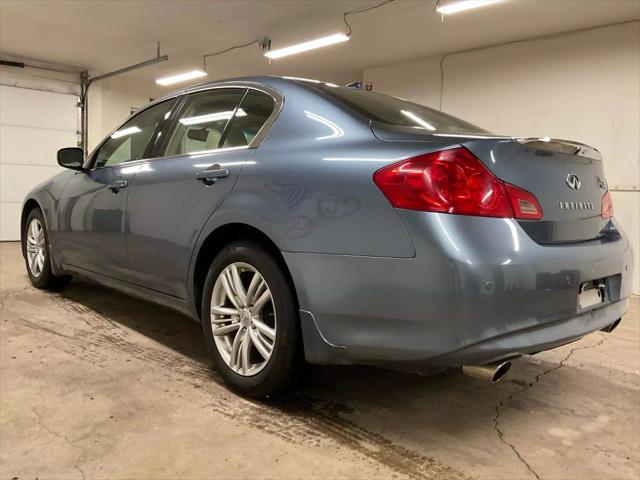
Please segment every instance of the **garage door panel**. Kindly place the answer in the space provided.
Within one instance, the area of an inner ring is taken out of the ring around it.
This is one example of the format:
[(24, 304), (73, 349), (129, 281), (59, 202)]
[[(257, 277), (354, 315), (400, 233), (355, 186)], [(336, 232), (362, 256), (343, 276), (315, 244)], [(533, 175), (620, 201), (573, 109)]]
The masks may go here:
[(0, 202), (17, 202), (21, 203), (26, 195), (33, 187), (57, 174), (63, 170), (60, 166), (41, 166), (19, 165), (0, 165)]
[(22, 203), (12, 203), (0, 202), (0, 211), (2, 212), (0, 216), (0, 241), (15, 240), (19, 238), (20, 222)]
[(7, 125), (27, 126), (34, 128), (44, 128), (75, 131), (77, 127), (77, 104), (78, 100), (77, 96), (6, 86), (0, 86), (0, 123)]
[(76, 136), (75, 131), (61, 131), (46, 129), (36, 129), (24, 126), (0, 125), (0, 163), (5, 164), (14, 164), (37, 165), (53, 166), (57, 165), (56, 152), (62, 147), (76, 146)]
[(77, 104), (78, 96), (46, 91), (0, 85), (0, 223), (2, 230), (0, 236), (4, 240), (18, 240), (20, 236), (19, 227), (20, 210), (25, 195), (34, 187), (62, 170), (57, 164), (56, 153), (59, 148), (77, 145), (76, 133), (78, 118)]

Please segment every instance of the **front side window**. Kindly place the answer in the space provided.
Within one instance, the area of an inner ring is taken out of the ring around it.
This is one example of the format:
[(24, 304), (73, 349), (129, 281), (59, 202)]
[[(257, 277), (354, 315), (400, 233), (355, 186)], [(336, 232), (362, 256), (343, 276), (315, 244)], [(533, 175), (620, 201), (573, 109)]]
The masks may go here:
[(97, 168), (117, 165), (126, 162), (143, 159), (148, 145), (154, 134), (163, 121), (167, 119), (176, 99), (172, 99), (153, 106), (139, 113), (124, 124), (105, 141), (99, 149), (95, 157), (94, 167)]
[(275, 104), (275, 100), (270, 96), (262, 92), (250, 89), (243, 99), (229, 127), (224, 139), (222, 147), (224, 148), (246, 146), (250, 144), (274, 110)]
[(244, 89), (217, 89), (191, 94), (184, 105), (169, 139), (164, 155), (168, 156), (201, 152), (219, 148), (225, 128), (232, 116), (245, 91)]

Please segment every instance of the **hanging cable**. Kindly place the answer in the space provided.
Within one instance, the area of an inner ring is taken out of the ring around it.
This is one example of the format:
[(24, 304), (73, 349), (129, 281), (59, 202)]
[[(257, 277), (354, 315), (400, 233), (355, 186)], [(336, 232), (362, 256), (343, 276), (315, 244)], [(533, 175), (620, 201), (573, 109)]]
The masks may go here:
[[(203, 55), (203, 67), (206, 72), (207, 70), (207, 58), (220, 55), (236, 49), (244, 48), (255, 44), (259, 45), (260, 50), (264, 52), (270, 50), (271, 46), (271, 41), (269, 37), (264, 37), (247, 43), (230, 47), (210, 54)], [(367, 12), (378, 8), (395, 1), (396, 0), (386, 0), (377, 4), (367, 7), (361, 9), (348, 11), (343, 13), (343, 20), (347, 28), (347, 36), (352, 35), (352, 28), (347, 19), (348, 16)]]
[(258, 44), (261, 51), (267, 51), (270, 49), (271, 41), (268, 37), (263, 37), (244, 44), (234, 46), (209, 54), (203, 55), (203, 67), (206, 72), (207, 68), (206, 59), (209, 57), (218, 56), (233, 50), (247, 47), (256, 44)]
[(441, 57), (440, 63), (439, 61), (440, 69), (440, 76), (441, 80), (440, 85), (439, 106), (439, 110), (442, 111), (443, 101), (444, 90), (445, 80), (444, 63), (447, 58), (450, 54), (446, 54)]
[(363, 13), (380, 7), (393, 2), (394, 0), (386, 0), (375, 5), (357, 10), (348, 11), (343, 14), (343, 20), (347, 28), (347, 36), (351, 36), (352, 32), (352, 29), (350, 25), (347, 20), (347, 16), (352, 15)]

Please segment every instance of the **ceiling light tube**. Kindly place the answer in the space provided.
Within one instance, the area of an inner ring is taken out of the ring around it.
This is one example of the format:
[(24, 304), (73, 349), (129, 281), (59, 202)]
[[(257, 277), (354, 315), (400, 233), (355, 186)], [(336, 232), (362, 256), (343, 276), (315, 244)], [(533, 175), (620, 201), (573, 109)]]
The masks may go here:
[(164, 86), (169, 85), (186, 81), (207, 76), (206, 72), (199, 70), (192, 71), (167, 77), (164, 77), (156, 80), (156, 84)]
[(441, 14), (446, 15), (481, 7), (501, 2), (504, 0), (440, 0), (436, 7), (436, 11)]
[(287, 56), (339, 43), (349, 40), (349, 36), (348, 35), (341, 33), (331, 35), (327, 36), (275, 50), (271, 50), (265, 53), (264, 56), (273, 59), (281, 58)]

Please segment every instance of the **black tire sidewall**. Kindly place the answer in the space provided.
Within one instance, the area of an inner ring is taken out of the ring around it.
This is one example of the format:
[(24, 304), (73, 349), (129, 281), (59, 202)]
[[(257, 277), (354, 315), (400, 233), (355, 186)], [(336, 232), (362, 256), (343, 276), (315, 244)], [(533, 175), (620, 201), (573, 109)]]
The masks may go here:
[[(202, 312), (202, 325), (206, 344), (216, 369), (233, 389), (244, 395), (256, 398), (264, 398), (277, 392), (291, 382), (300, 360), (300, 341), (297, 303), (293, 289), (280, 264), (269, 251), (260, 245), (249, 242), (235, 242), (224, 247), (211, 263), (203, 291)], [(225, 362), (219, 353), (213, 337), (210, 319), (211, 298), (215, 281), (222, 270), (233, 262), (245, 262), (257, 269), (266, 281), (271, 291), (276, 315), (276, 338), (273, 353), (264, 369), (254, 376), (242, 376), (233, 371)]]

